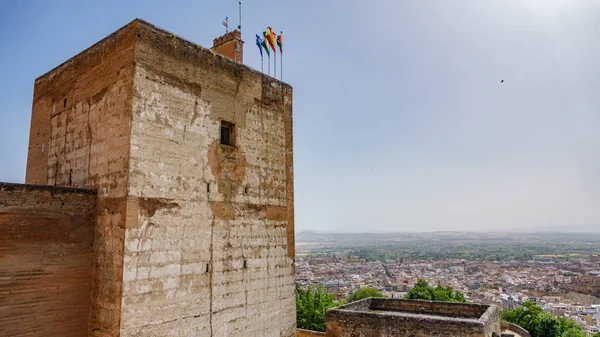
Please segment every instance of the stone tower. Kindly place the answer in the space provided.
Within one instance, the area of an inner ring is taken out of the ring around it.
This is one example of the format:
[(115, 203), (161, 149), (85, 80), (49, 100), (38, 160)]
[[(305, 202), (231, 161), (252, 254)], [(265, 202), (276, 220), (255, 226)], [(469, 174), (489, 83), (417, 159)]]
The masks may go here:
[(97, 190), (97, 210), (94, 241), (93, 285), (88, 328), (89, 336), (295, 336), (293, 167), (292, 129), (292, 87), (138, 19), (134, 21), (37, 79), (35, 83), (26, 178), (28, 184), (91, 188)]

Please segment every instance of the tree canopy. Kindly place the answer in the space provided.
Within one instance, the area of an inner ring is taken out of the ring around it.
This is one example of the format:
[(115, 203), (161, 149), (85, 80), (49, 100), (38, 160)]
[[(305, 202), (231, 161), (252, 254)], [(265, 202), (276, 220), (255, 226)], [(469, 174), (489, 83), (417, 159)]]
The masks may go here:
[[(503, 310), (501, 313), (501, 319), (520, 326), (529, 331), (532, 337), (585, 337), (586, 335), (581, 327), (576, 324), (575, 321), (562, 317), (556, 317), (551, 314), (543, 312), (542, 308), (531, 302), (525, 302), (522, 307), (509, 310)], [(593, 336), (600, 337), (600, 333)]]
[(330, 308), (338, 306), (338, 304), (335, 300), (333, 295), (321, 287), (320, 286), (315, 289), (310, 287), (305, 290), (298, 288), (296, 291), (297, 327), (303, 329), (317, 331), (325, 331), (326, 326), (325, 311)]
[(404, 298), (409, 299), (433, 300), (437, 301), (452, 302), (466, 302), (464, 294), (458, 291), (453, 291), (452, 287), (444, 287), (439, 284), (435, 287), (430, 287), (426, 280), (420, 279), (415, 283), (413, 288), (406, 294)]
[(357, 301), (363, 299), (372, 297), (376, 297), (381, 298), (386, 297), (378, 290), (374, 288), (365, 287), (359, 289), (350, 295), (346, 298), (346, 303), (349, 303)]

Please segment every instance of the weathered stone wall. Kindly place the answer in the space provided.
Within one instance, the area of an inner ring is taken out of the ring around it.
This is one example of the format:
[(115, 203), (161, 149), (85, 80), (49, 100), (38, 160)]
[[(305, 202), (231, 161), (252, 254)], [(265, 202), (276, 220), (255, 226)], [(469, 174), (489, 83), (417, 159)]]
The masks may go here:
[(479, 318), (488, 310), (489, 306), (467, 303), (457, 303), (433, 301), (415, 300), (387, 299), (379, 298), (373, 298), (370, 302), (370, 310), (398, 311), (415, 313), (416, 314), (429, 314), (452, 317)]
[(528, 331), (521, 327), (517, 325), (510, 323), (509, 324), (508, 322), (506, 331), (510, 332), (514, 332), (516, 334), (521, 337), (531, 337), (531, 335)]
[(96, 208), (96, 198), (95, 191), (66, 188), (56, 188), (43, 186), (0, 183), (0, 336), (49, 336), (82, 337), (87, 336), (88, 324), (88, 317), (92, 287), (92, 246), (94, 235)]
[(391, 336), (422, 336), (491, 337), (500, 333), (499, 313), (497, 307), (472, 304), (450, 303), (431, 301), (388, 299), (371, 298), (345, 305), (339, 308), (331, 309), (326, 312), (326, 336), (333, 337), (348, 337), (357, 336), (368, 337)]
[(500, 312), (498, 307), (492, 304), (480, 318), (479, 321), (484, 323), (485, 336), (493, 337), (495, 332), (497, 334), (501, 332)]
[[(290, 87), (142, 22), (138, 27), (135, 63), (132, 136), (126, 234), (121, 336), (188, 336), (295, 336), (295, 303), (293, 257), (293, 204), (291, 98)], [(219, 141), (221, 119), (235, 124), (235, 146), (221, 145)]]
[(346, 312), (328, 312), (327, 317), (326, 336), (331, 337), (349, 337), (358, 336), (365, 337), (396, 336), (400, 337), (417, 336), (425, 337), (430, 336), (475, 337), (492, 337), (485, 335), (483, 324), (476, 321), (477, 320), (454, 322), (454, 318), (446, 318), (442, 320), (432, 320), (425, 316), (420, 316), (416, 315), (413, 317), (400, 315), (392, 317), (385, 315), (361, 312), (350, 314)]
[(90, 320), (90, 336), (114, 336), (119, 330), (124, 232), (130, 140), (134, 43), (134, 23), (121, 29), (39, 78), (35, 81), (26, 182), (36, 184), (93, 188), (98, 190), (98, 211), (95, 241), (95, 264), (93, 298)]

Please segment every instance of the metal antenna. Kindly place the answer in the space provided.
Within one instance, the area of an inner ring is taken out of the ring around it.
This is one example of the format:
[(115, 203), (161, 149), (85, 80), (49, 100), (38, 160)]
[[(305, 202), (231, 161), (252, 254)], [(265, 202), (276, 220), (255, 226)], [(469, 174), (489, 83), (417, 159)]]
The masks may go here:
[(239, 22), (238, 29), (240, 32), (241, 33), (242, 16), (242, 4), (240, 0), (238, 4), (239, 6)]

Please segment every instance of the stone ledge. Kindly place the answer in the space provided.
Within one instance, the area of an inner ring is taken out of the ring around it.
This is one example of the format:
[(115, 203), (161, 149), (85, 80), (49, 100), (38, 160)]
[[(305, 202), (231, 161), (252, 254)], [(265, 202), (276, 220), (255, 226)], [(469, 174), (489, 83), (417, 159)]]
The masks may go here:
[(0, 191), (8, 191), (12, 192), (21, 191), (33, 191), (37, 190), (42, 191), (50, 191), (55, 194), (68, 193), (78, 193), (83, 194), (96, 195), (97, 191), (92, 189), (88, 189), (69, 187), (64, 187), (44, 185), (28, 184), (14, 183), (0, 182)]
[(521, 327), (517, 325), (510, 323), (508, 323), (508, 325), (506, 329), (502, 332), (503, 336), (505, 334), (511, 334), (515, 336), (516, 337), (531, 337), (530, 333), (528, 331)]
[(311, 337), (324, 336), (327, 334), (324, 332), (314, 331), (302, 329), (296, 329), (296, 337)]

